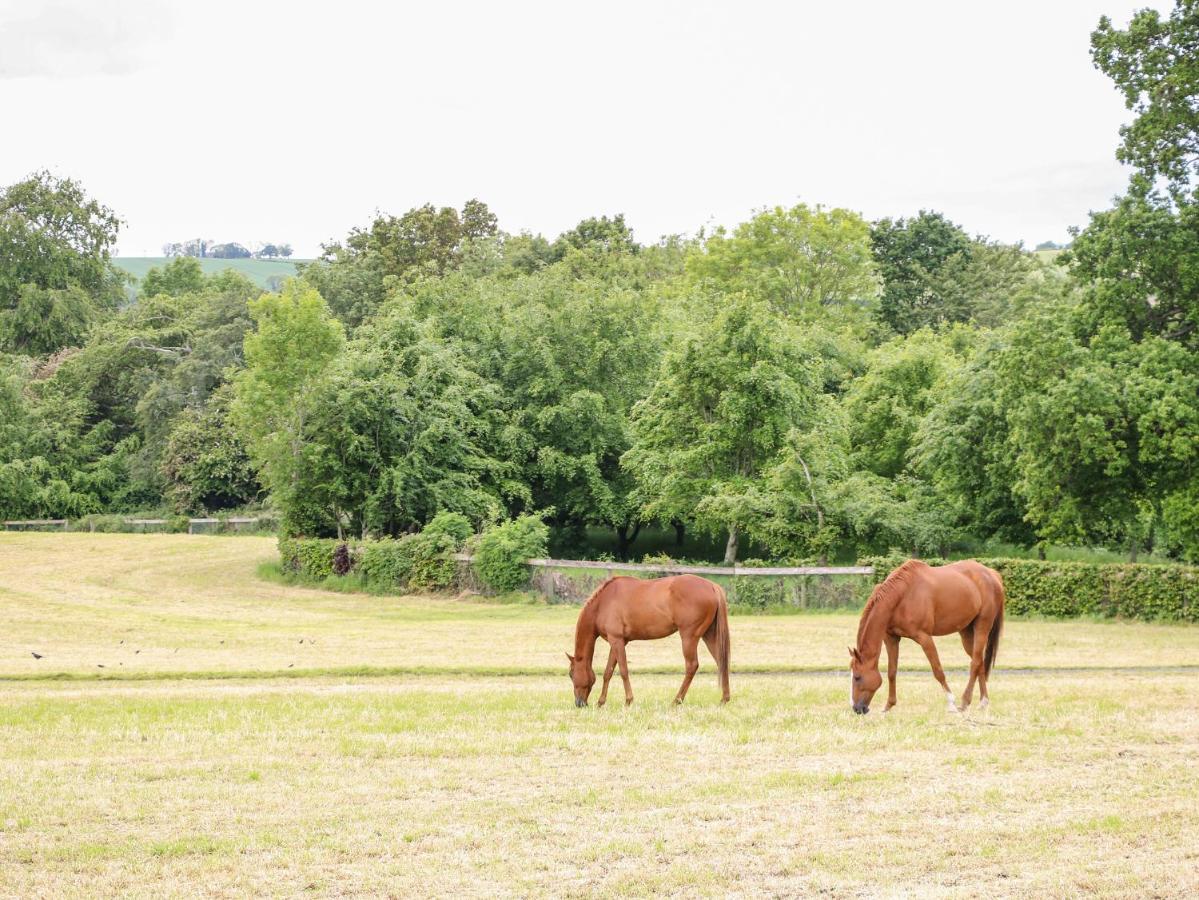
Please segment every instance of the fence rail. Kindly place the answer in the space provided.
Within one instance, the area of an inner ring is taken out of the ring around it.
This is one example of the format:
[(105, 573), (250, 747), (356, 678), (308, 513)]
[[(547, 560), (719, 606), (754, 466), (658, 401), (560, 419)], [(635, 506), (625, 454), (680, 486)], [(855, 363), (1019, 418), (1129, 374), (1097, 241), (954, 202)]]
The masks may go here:
[[(572, 560), (545, 558), (533, 558), (526, 562), (533, 568), (571, 568), (604, 570), (610, 572), (652, 572), (668, 574), (690, 574), (732, 577), (753, 576), (770, 576), (775, 577), (821, 575), (874, 575), (873, 566), (842, 566), (758, 567), (733, 566), (729, 567), (705, 566), (692, 566), (671, 564), (625, 563), (602, 561)], [(457, 554), (456, 560), (470, 564), (474, 558), (468, 554)]]
[[(222, 524), (237, 531), (239, 526), (256, 525), (261, 519), (254, 517), (230, 517), (226, 519), (210, 518), (188, 518), (188, 534), (196, 533), (196, 527), (201, 525), (201, 530), (209, 530), (203, 526), (218, 526)], [(69, 530), (69, 519), (39, 519), (37, 520), (6, 520), (1, 523), (4, 530), (17, 531), (37, 529), (54, 528), (65, 531)], [(166, 526), (171, 521), (167, 519), (137, 518), (124, 518), (124, 524), (145, 531), (148, 527)]]

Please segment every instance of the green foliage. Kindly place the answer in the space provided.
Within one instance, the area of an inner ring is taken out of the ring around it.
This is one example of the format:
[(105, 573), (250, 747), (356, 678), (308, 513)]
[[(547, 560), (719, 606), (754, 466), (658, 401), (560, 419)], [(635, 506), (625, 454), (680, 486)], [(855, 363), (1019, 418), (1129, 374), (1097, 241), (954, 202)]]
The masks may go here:
[(871, 228), (871, 247), (885, 286), (877, 313), (879, 319), (899, 334), (904, 334), (947, 321), (962, 320), (946, 307), (943, 299), (935, 292), (929, 282), (948, 261), (968, 256), (971, 244), (968, 234), (938, 212), (923, 211), (910, 219), (882, 219)]
[(440, 512), (423, 528), (421, 533), (428, 536), (444, 536), (450, 539), (452, 548), (456, 551), (461, 550), (474, 531), (468, 518), (459, 512)]
[(279, 549), (282, 565), (285, 572), (297, 575), (310, 580), (319, 581), (334, 575), (334, 555), (342, 542), (332, 539), (308, 538), (279, 538)]
[(144, 298), (152, 297), (160, 294), (181, 295), (200, 292), (204, 287), (205, 279), (199, 261), (192, 257), (178, 257), (169, 261), (162, 268), (152, 267), (139, 284), (139, 295)]
[(164, 448), (161, 470), (166, 483), (166, 494), (179, 511), (191, 514), (204, 514), (245, 505), (256, 498), (260, 489), (245, 448), (227, 422), (230, 391), (222, 389), (216, 392), (203, 409), (185, 408), (175, 419)]
[(42, 355), (80, 343), (90, 325), (117, 306), (123, 295), (123, 277), (112, 264), (111, 253), (120, 223), (113, 211), (88, 198), (78, 181), (57, 178), (44, 170), (0, 191), (0, 350)]
[[(244, 348), (246, 367), (234, 378), (234, 396), (229, 415), (259, 473), (259, 480), (273, 493), (286, 514), (299, 513), (304, 501), (299, 489), (301, 476), (317, 449), (305, 441), (305, 429), (317, 390), (344, 343), (342, 325), (332, 318), (320, 294), (300, 280), (292, 280), (280, 294), (264, 294), (248, 305), (257, 328), (245, 336)], [(292, 526), (301, 524), (292, 515)]]
[(727, 563), (735, 560), (739, 531), (764, 531), (774, 507), (769, 471), (790, 444), (795, 433), (811, 429), (821, 405), (815, 363), (787, 324), (774, 317), (765, 303), (734, 294), (723, 311), (691, 339), (676, 346), (666, 355), (657, 381), (648, 397), (632, 410), (636, 441), (624, 457), (624, 463), (638, 480), (646, 517), (660, 519), (691, 518), (704, 530), (729, 533)]
[(1167, 19), (1151, 8), (1136, 13), (1125, 30), (1116, 29), (1105, 15), (1091, 36), (1091, 54), (1096, 67), (1110, 77), (1124, 96), (1126, 107), (1136, 115), (1133, 121), (1120, 129), (1123, 142), (1117, 153), (1119, 159), (1134, 166), (1149, 180), (1165, 179), (1176, 197), (1191, 192), (1199, 163), (1199, 109), (1194, 102), (1199, 93), (1199, 7), (1194, 0), (1178, 0)]
[(839, 327), (862, 328), (876, 303), (880, 285), (871, 251), (869, 225), (858, 215), (843, 209), (826, 210), (801, 204), (789, 209), (778, 207), (763, 211), (728, 234), (722, 227), (687, 256), (687, 277), (695, 284), (709, 286), (724, 295), (742, 293), (770, 304), (774, 309), (798, 322), (829, 324)]
[(473, 547), (474, 567), (481, 580), (493, 590), (502, 592), (519, 589), (528, 583), (529, 577), (528, 559), (545, 557), (548, 536), (548, 529), (538, 516), (524, 515), (513, 520), (502, 522), (485, 529)]

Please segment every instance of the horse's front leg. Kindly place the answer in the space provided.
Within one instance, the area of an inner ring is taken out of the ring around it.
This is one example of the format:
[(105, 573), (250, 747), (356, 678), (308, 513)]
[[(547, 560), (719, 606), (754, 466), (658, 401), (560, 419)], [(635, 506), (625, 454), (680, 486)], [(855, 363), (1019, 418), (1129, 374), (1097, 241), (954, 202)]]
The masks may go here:
[(889, 687), (887, 703), (884, 712), (888, 711), (896, 705), (897, 699), (897, 683), (898, 661), (899, 637), (888, 633), (884, 638), (888, 656), (888, 677)]
[(683, 703), (693, 678), (697, 671), (699, 666), (697, 649), (699, 636), (695, 634), (685, 634), (680, 632), (682, 640), (682, 649), (685, 662), (685, 676), (674, 701), (677, 705)]
[(633, 694), (629, 677), (626, 652), (624, 638), (610, 638), (610, 643), (612, 648), (612, 652), (616, 654), (619, 665), (625, 692), (625, 700), (626, 706), (633, 702)]
[(610, 647), (610, 651), (608, 661), (604, 672), (602, 688), (601, 694), (597, 702), (597, 706), (602, 707), (606, 702), (609, 684), (617, 664), (617, 655), (614, 647)]
[(954, 696), (948, 686), (933, 637), (925, 633), (918, 633), (913, 637), (921, 646), (924, 651), (932, 669), (934, 676), (946, 694), (948, 708), (952, 712), (959, 712)]

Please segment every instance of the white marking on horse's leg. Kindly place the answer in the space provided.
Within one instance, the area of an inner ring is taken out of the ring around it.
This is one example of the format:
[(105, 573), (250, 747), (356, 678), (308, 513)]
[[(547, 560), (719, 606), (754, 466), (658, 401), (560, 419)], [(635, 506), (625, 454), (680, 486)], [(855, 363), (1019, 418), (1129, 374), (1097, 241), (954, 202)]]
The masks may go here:
[(989, 698), (983, 698), (980, 702), (979, 706), (979, 710), (986, 710), (989, 706)]
[(959, 710), (956, 704), (952, 691), (947, 691), (946, 695), (947, 699), (947, 703), (949, 711), (957, 713)]

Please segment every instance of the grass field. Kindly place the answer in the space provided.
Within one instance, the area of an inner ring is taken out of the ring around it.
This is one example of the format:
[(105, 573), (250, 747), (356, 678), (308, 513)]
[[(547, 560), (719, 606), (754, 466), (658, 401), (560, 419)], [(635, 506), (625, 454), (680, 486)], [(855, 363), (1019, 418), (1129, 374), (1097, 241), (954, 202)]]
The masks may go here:
[[(1139, 623), (1011, 621), (1001, 649), (989, 714), (949, 715), (918, 651), (901, 650), (900, 704), (892, 714), (855, 717), (848, 708), (842, 660), (857, 623), (845, 614), (733, 618), (733, 703), (721, 708), (709, 659), (682, 709), (669, 705), (681, 673), (676, 641), (632, 646), (634, 707), (574, 710), (561, 652), (569, 647), (575, 610), (561, 607), (341, 594), (277, 585), (254, 575), (275, 552), (272, 539), (174, 535), (0, 534), (0, 896), (480, 895), (1017, 895), (1181, 896), (1199, 890), (1199, 703), (1199, 628)], [(962, 653), (955, 640), (941, 645), (960, 690)]]
[[(244, 274), (260, 287), (267, 288), (271, 278), (295, 276), (297, 260), (242, 259), (226, 259), (204, 258), (197, 260), (205, 274), (213, 274), (232, 268)], [(140, 281), (152, 268), (165, 266), (171, 260), (164, 257), (116, 257), (113, 261), (117, 267), (127, 272)]]

